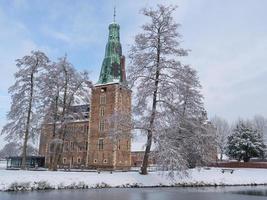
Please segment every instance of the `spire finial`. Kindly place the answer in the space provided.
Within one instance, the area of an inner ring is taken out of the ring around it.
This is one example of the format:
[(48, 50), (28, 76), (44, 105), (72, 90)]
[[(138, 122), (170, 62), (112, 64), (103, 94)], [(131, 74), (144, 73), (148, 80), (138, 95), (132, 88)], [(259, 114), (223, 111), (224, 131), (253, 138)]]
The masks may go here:
[(114, 10), (113, 19), (114, 24), (116, 20), (116, 6), (114, 4)]

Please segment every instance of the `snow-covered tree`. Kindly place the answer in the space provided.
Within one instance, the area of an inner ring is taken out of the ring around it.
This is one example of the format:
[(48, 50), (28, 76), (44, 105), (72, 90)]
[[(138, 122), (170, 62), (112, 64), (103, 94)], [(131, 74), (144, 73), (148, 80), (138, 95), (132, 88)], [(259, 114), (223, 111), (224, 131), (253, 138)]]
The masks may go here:
[(4, 159), (5, 158), (11, 156), (19, 156), (20, 154), (19, 148), (19, 144), (15, 142), (10, 142), (6, 144), (0, 151), (0, 158)]
[(150, 18), (150, 22), (142, 26), (143, 32), (135, 37), (135, 43), (131, 48), (129, 58), (130, 56), (131, 65), (128, 73), (130, 82), (135, 85), (138, 92), (135, 97), (136, 104), (134, 108), (135, 114), (138, 115), (139, 121), (139, 126), (141, 125), (144, 131), (147, 135), (147, 142), (143, 161), (141, 169), (141, 174), (147, 174), (148, 161), (151, 148), (152, 140), (155, 129), (155, 122), (158, 117), (157, 113), (159, 109), (158, 101), (161, 94), (159, 93), (169, 86), (168, 81), (169, 71), (176, 70), (181, 64), (172, 58), (174, 57), (183, 56), (187, 54), (185, 50), (178, 48), (179, 45), (177, 29), (178, 25), (173, 21), (172, 14), (175, 9), (173, 6), (168, 6), (158, 5), (157, 9), (143, 9), (143, 14)]
[(76, 119), (81, 119), (82, 116), (74, 116), (81, 114), (76, 112), (74, 113), (71, 109), (72, 105), (83, 104), (88, 104), (89, 98), (89, 89), (92, 85), (88, 78), (88, 73), (86, 72), (81, 73), (76, 71), (72, 64), (68, 61), (66, 56), (59, 59), (58, 63), (53, 63), (48, 69), (47, 74), (42, 76), (46, 77), (44, 80), (44, 88), (43, 97), (47, 105), (45, 112), (45, 119), (44, 123), (53, 123), (53, 132), (52, 134), (53, 138), (50, 145), (54, 150), (50, 149), (52, 153), (51, 155), (51, 161), (49, 168), (52, 170), (56, 170), (59, 162), (61, 158), (61, 153), (63, 149), (63, 146), (68, 130), (65, 128), (69, 121)]
[(42, 105), (40, 95), (41, 95), (40, 86), (40, 71), (46, 68), (49, 61), (48, 57), (42, 52), (38, 51), (32, 51), (30, 55), (24, 56), (23, 58), (16, 60), (17, 62), (18, 71), (15, 74), (15, 83), (9, 89), (9, 94), (11, 94), (11, 106), (10, 110), (7, 115), (9, 121), (3, 128), (1, 133), (6, 135), (6, 139), (9, 141), (13, 140), (18, 141), (23, 140), (22, 165), (22, 169), (25, 169), (26, 165), (26, 158), (28, 141), (38, 136), (40, 129), (40, 120), (42, 117)]
[(108, 135), (110, 140), (115, 144), (121, 139), (125, 139), (132, 138), (132, 136), (131, 132), (133, 128), (131, 117), (131, 114), (123, 112), (118, 112), (113, 114), (107, 119), (109, 126), (109, 130)]
[(255, 115), (253, 119), (251, 121), (253, 127), (258, 130), (259, 133), (263, 139), (264, 140), (266, 140), (265, 143), (267, 140), (267, 119), (260, 115)]
[[(37, 148), (32, 144), (28, 144), (27, 149), (27, 156), (37, 156), (39, 152), (38, 153), (38, 148)], [(23, 151), (23, 147), (21, 146), (17, 147), (19, 148), (19, 152), (20, 154), (18, 155), (21, 155), (22, 149)]]
[(221, 162), (223, 158), (223, 154), (225, 154), (225, 153), (227, 142), (227, 138), (230, 134), (231, 130), (229, 125), (227, 121), (220, 117), (216, 116), (211, 119), (211, 122), (215, 129), (214, 129), (216, 137), (216, 143), (220, 154), (220, 158)]
[(249, 124), (245, 124), (242, 120), (237, 125), (233, 132), (228, 138), (227, 149), (226, 153), (231, 157), (236, 159), (239, 161), (244, 160), (244, 162), (248, 162), (252, 157), (257, 157), (261, 156), (264, 152), (265, 146), (263, 142), (262, 138), (259, 132), (251, 126)]
[(156, 9), (144, 9), (143, 14), (149, 18), (150, 22), (142, 26), (143, 32), (136, 36), (134, 45), (131, 48), (129, 57), (131, 62), (128, 73), (130, 82), (136, 91), (134, 99), (135, 104), (133, 109), (135, 116), (134, 127), (142, 130), (147, 136), (147, 140), (144, 157), (141, 169), (141, 174), (147, 174), (147, 167), (153, 139), (156, 147), (155, 151), (158, 163), (164, 167), (173, 170), (181, 170), (188, 167), (189, 153), (186, 151), (193, 147), (192, 142), (197, 145), (192, 152), (197, 152), (198, 156), (202, 157), (200, 153), (203, 146), (199, 146), (202, 142), (198, 141), (197, 137), (204, 139), (209, 137), (203, 136), (208, 132), (205, 124), (207, 119), (205, 110), (203, 107), (203, 98), (200, 92), (200, 86), (196, 71), (189, 66), (185, 66), (180, 63), (178, 58), (187, 55), (187, 50), (180, 48), (180, 36), (176, 29), (180, 26), (173, 19), (172, 15), (176, 8), (173, 6), (158, 5)]
[[(21, 156), (21, 155), (23, 151), (23, 146), (20, 144), (16, 142), (8, 142), (0, 151), (0, 158), (5, 158), (11, 156)], [(27, 147), (27, 156), (38, 155), (38, 149), (31, 144), (28, 144)]]

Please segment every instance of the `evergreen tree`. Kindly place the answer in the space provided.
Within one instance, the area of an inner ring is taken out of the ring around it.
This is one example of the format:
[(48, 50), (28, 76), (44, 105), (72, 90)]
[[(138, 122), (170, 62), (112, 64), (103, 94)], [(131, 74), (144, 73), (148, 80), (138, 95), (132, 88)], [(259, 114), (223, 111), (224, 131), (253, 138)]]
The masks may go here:
[(265, 144), (264, 146), (263, 140), (260, 134), (256, 129), (252, 128), (249, 124), (245, 124), (244, 122), (240, 121), (237, 125), (235, 129), (233, 130), (233, 134), (228, 137), (227, 150), (227, 155), (238, 160), (239, 161), (243, 160), (245, 162), (249, 162), (250, 158), (262, 156), (264, 152)]

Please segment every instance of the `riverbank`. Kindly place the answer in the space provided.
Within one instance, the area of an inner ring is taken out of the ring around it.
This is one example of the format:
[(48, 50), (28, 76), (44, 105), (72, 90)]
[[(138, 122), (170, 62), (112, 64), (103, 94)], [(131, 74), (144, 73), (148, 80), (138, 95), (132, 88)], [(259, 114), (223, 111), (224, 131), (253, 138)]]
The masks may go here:
[(95, 188), (124, 187), (148, 187), (181, 186), (219, 186), (250, 185), (262, 185), (267, 184), (267, 169), (234, 169), (233, 174), (228, 171), (222, 172), (221, 168), (202, 168), (196, 169), (188, 170), (188, 176), (184, 177), (176, 176), (172, 179), (161, 172), (151, 172), (147, 175), (141, 175), (137, 172), (113, 172), (112, 174), (109, 172), (102, 172), (99, 174), (95, 172), (66, 172), (60, 171), (56, 172), (44, 171), (20, 171), (0, 170), (0, 191), (11, 191), (34, 190), (57, 189), (72, 189)]

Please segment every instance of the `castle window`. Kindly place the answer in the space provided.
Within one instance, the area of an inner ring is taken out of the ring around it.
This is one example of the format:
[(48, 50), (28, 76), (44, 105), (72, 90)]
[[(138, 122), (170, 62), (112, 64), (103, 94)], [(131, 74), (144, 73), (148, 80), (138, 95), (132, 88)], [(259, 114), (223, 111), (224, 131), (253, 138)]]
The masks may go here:
[(89, 126), (87, 124), (86, 126), (86, 131), (87, 135), (89, 131)]
[(77, 159), (77, 163), (80, 164), (81, 162), (81, 158), (79, 156)]
[(63, 164), (66, 164), (67, 159), (65, 158), (63, 158)]
[(50, 143), (49, 148), (49, 152), (52, 153), (54, 152), (54, 145), (55, 147), (54, 143)]
[(94, 163), (97, 163), (97, 159), (94, 159)]
[(74, 142), (70, 142), (70, 150), (73, 151), (74, 151), (75, 146)]
[(106, 104), (106, 94), (101, 94), (100, 97), (100, 103), (101, 105)]
[(130, 150), (130, 144), (128, 140), (126, 141), (127, 143), (127, 150)]
[(88, 149), (88, 141), (87, 143), (86, 141), (85, 146), (86, 152)]
[(100, 107), (100, 116), (103, 117), (105, 112), (105, 108), (104, 107)]
[(120, 140), (118, 140), (118, 150), (120, 150)]
[(98, 142), (98, 148), (99, 150), (103, 150), (104, 144), (104, 139), (99, 139)]
[(48, 144), (46, 144), (45, 147), (45, 152), (48, 153)]
[(107, 163), (107, 159), (103, 159), (105, 160), (102, 162)]
[(66, 142), (64, 144), (64, 152), (68, 152), (69, 150), (69, 144), (70, 143)]
[(104, 119), (101, 119), (99, 123), (99, 131), (102, 132), (105, 130), (105, 124)]
[(82, 152), (84, 147), (83, 144), (84, 143), (80, 143), (78, 147), (80, 153), (81, 152)]

